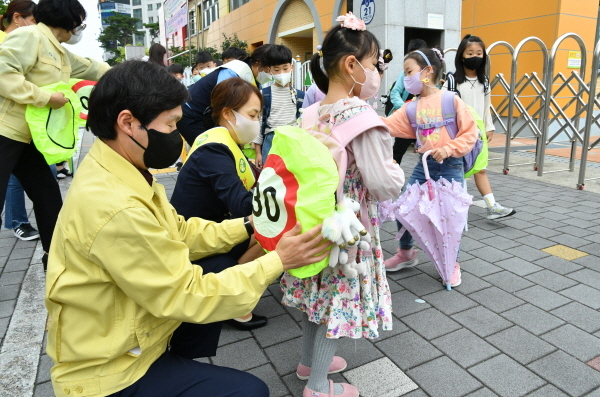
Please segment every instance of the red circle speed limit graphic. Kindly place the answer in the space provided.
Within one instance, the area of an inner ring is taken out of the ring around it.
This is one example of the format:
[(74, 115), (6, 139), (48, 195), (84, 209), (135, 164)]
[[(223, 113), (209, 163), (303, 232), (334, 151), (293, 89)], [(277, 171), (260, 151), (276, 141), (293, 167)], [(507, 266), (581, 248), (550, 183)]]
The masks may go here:
[(255, 230), (255, 236), (263, 248), (269, 251), (273, 251), (283, 234), (293, 228), (297, 221), (295, 210), (299, 185), (297, 180), (293, 173), (288, 170), (282, 158), (275, 154), (269, 154), (265, 167), (262, 171), (254, 190), (253, 211)]

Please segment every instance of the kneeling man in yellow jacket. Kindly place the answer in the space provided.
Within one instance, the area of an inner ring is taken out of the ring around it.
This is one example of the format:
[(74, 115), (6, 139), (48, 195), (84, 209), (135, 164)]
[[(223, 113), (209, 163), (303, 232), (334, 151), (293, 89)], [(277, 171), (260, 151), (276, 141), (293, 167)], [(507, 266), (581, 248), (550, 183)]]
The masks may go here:
[(258, 378), (237, 370), (200, 363), (168, 352), (169, 339), (181, 322), (209, 323), (242, 316), (252, 311), (267, 286), (285, 270), (307, 265), (322, 260), (329, 245), (324, 242), (318, 227), (301, 234), (299, 226), (283, 237), (275, 250), (253, 262), (233, 267), (216, 274), (202, 274), (202, 267), (192, 265), (190, 261), (229, 250), (249, 237), (253, 230), (252, 219), (227, 220), (219, 224), (196, 218), (185, 219), (177, 214), (167, 199), (164, 187), (154, 180), (148, 169), (168, 167), (176, 161), (181, 151), (182, 140), (175, 126), (182, 113), (181, 107), (188, 99), (188, 92), (183, 85), (163, 69), (149, 62), (131, 61), (114, 67), (99, 81), (89, 99), (88, 127), (98, 137), (79, 167), (59, 216), (50, 249), (46, 287), (46, 305), (51, 316), (47, 351), (54, 363), (50, 374), (57, 397), (86, 396), (141, 396), (145, 397), (194, 396), (268, 396), (268, 388)]

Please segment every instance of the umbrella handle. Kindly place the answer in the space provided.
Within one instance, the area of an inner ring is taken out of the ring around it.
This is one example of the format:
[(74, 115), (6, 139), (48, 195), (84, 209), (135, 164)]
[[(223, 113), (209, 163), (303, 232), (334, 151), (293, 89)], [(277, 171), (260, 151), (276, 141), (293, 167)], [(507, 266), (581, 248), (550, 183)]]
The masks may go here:
[(434, 193), (430, 178), (430, 176), (427, 164), (427, 157), (431, 154), (431, 150), (429, 150), (424, 153), (422, 157), (422, 162), (428, 190), (430, 200), (434, 200)]

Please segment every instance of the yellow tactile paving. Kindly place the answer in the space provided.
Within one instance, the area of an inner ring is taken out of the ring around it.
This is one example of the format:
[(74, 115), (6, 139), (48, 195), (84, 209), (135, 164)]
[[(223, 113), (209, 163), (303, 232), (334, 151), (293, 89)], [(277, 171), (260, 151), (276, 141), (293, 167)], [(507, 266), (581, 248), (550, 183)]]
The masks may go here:
[(563, 245), (558, 245), (552, 246), (541, 250), (547, 253), (561, 258), (567, 260), (571, 261), (588, 255), (590, 255), (586, 253)]

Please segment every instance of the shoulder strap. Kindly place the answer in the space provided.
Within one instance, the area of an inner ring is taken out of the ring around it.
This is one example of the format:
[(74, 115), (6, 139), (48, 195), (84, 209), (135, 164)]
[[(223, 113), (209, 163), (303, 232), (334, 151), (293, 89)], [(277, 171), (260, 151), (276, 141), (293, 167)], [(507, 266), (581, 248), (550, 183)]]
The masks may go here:
[(262, 117), (262, 121), (261, 132), (264, 135), (268, 126), (267, 122), (270, 114), (271, 104), (271, 87), (267, 87), (261, 90), (261, 91), (264, 101), (264, 109)]
[(414, 100), (406, 103), (406, 114), (409, 121), (415, 133), (417, 147), (421, 146), (419, 135), (419, 127), (416, 120), (417, 104), (418, 100)]
[(458, 126), (457, 128), (456, 118), (455, 99), (456, 93), (451, 91), (444, 91), (442, 95), (442, 113), (445, 125), (448, 133), (451, 139), (455, 139), (458, 132)]
[(305, 94), (305, 92), (301, 90), (298, 90), (294, 88), (294, 92), (296, 101), (296, 107), (297, 111), (296, 114), (296, 118), (299, 118), (301, 114), (301, 110), (303, 105)]
[(456, 80), (454, 75), (452, 72), (448, 72), (446, 76), (447, 86), (449, 91), (453, 92), (459, 95), (460, 98), (460, 93), (458, 89), (457, 88)]
[(489, 79), (487, 75), (485, 75), (484, 78), (484, 92), (486, 95), (489, 91), (490, 90), (490, 86)]

